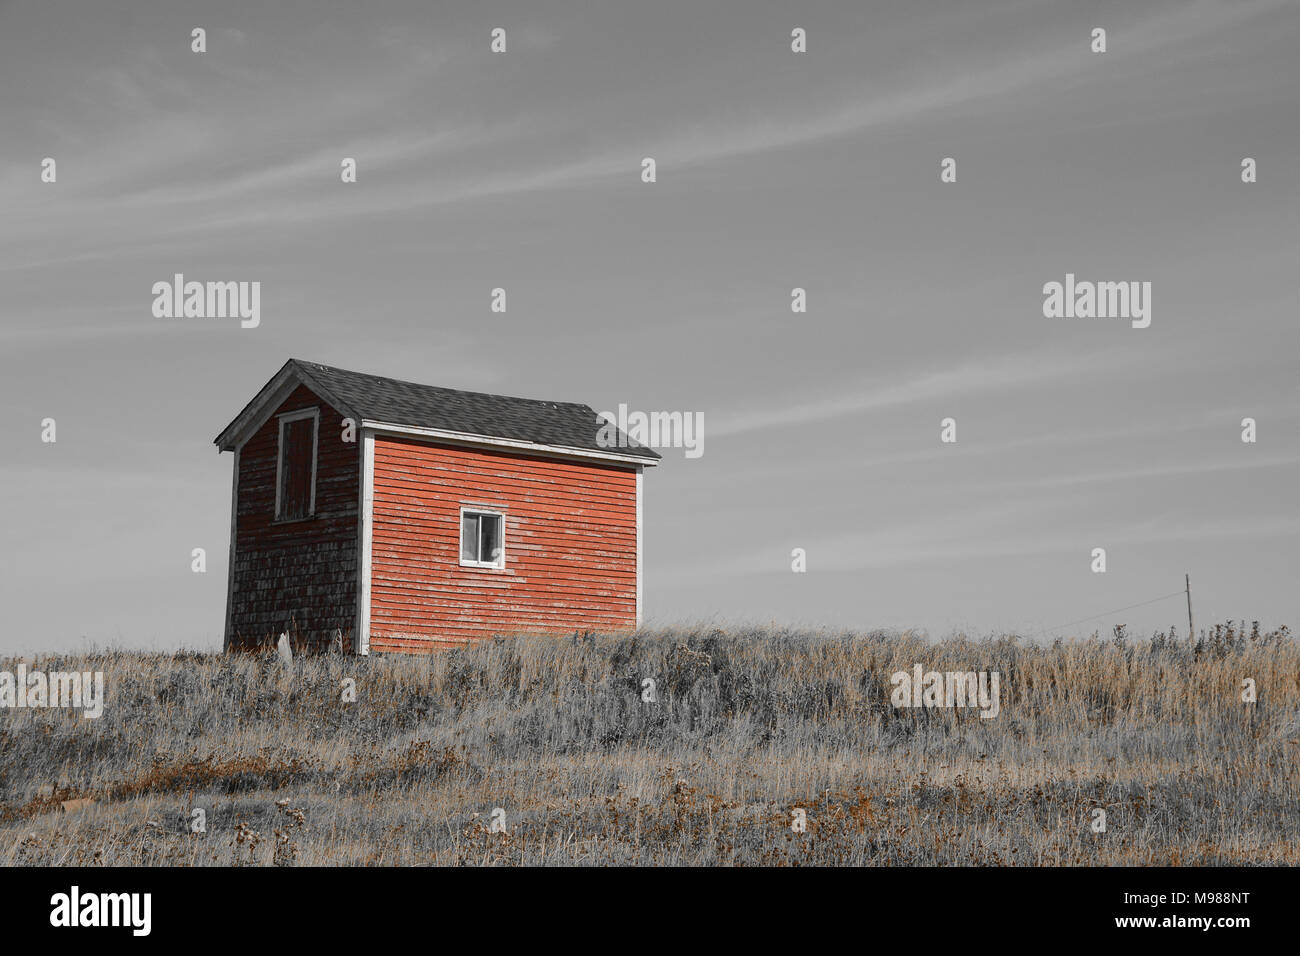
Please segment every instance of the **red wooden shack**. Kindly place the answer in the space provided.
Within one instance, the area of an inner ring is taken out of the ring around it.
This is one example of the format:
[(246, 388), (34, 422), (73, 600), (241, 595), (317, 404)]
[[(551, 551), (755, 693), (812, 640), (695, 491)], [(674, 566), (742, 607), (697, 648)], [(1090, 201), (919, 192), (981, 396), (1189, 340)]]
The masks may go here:
[(508, 632), (553, 632), (631, 627), (640, 623), (642, 602), (642, 471), (661, 457), (623, 437), (616, 447), (596, 440), (602, 423), (587, 405), (523, 399), (416, 384), (290, 359), (214, 441), (220, 451), (234, 452), (228, 596), (224, 638), (225, 649), (254, 648), (288, 630), (297, 648), (323, 650), (343, 634), (343, 647), (357, 652), (425, 650)]

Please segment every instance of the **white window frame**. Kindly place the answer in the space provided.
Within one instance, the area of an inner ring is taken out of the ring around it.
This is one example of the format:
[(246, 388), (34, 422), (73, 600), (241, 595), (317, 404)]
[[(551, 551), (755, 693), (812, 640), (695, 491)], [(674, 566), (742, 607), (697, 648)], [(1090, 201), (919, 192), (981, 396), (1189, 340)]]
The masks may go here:
[[(505, 569), (506, 555), (505, 535), (506, 527), (506, 516), (504, 512), (480, 506), (468, 505), (460, 507), (458, 523), (458, 558), (460, 566), (488, 569), (501, 570)], [(463, 535), (465, 526), (464, 518), (468, 514), (494, 516), (500, 519), (501, 537), (500, 556), (498, 562), (472, 561), (464, 559)]]
[[(319, 423), (320, 411), (319, 406), (285, 413), (278, 416), (278, 438), (275, 495), (275, 521), (308, 520), (316, 515), (316, 489), (319, 435)], [(311, 466), (311, 477), (308, 513), (300, 518), (289, 519), (281, 517), (282, 499), (282, 488), (285, 424), (309, 418), (313, 420)]]

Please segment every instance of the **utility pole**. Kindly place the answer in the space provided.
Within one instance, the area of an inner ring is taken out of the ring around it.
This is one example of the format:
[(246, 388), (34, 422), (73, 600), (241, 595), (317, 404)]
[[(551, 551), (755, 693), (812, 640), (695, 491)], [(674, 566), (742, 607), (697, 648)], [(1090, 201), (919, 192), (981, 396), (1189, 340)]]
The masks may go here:
[(1190, 593), (1190, 579), (1189, 574), (1185, 574), (1185, 585), (1186, 589), (1189, 627), (1189, 636), (1193, 641), (1195, 638), (1195, 634), (1192, 613), (1192, 607)]

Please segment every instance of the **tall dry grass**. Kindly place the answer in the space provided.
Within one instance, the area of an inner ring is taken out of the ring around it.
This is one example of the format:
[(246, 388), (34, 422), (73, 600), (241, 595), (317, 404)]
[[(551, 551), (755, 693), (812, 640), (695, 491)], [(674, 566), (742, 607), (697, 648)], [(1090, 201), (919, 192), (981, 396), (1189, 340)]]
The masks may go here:
[[(1269, 864), (1300, 863), (1300, 647), (1287, 633), (1245, 635), (1220, 628), (1206, 641), (1094, 639), (1039, 647), (1013, 639), (930, 643), (910, 635), (694, 630), (567, 638), (511, 637), (421, 658), (300, 657), (289, 672), (272, 656), (96, 654), (28, 659), (30, 669), (104, 671), (108, 705), (98, 721), (64, 711), (0, 710), (0, 864), (232, 865), (355, 864)], [(890, 675), (919, 663), (932, 670), (999, 671), (1002, 713), (984, 720), (973, 711), (892, 708)], [(1241, 702), (1242, 678), (1256, 681), (1258, 703)], [(188, 832), (194, 807), (206, 812), (206, 833)], [(657, 681), (657, 704), (640, 699), (645, 677)], [(807, 832), (792, 832), (792, 809), (806, 810)], [(506, 833), (488, 830), (495, 807), (505, 811)], [(1106, 833), (1092, 832), (1093, 809), (1106, 809)], [(355, 679), (357, 702), (341, 702), (345, 679)], [(62, 802), (80, 797), (95, 803), (64, 813)]]

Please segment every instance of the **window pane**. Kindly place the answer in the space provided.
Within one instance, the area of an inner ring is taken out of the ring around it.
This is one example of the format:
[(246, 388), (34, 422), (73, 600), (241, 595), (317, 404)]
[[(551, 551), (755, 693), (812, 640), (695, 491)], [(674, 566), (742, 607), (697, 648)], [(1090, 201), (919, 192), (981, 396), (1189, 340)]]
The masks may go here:
[(280, 470), (281, 483), (280, 492), (280, 518), (301, 518), (308, 515), (310, 510), (314, 421), (310, 417), (285, 423), (283, 429)]
[(501, 556), (501, 520), (499, 516), (484, 515), (481, 519), (481, 537), (480, 560), (487, 562), (498, 563)]
[(467, 513), (462, 516), (461, 543), (461, 559), (467, 561), (477, 561), (478, 529), (478, 515)]

